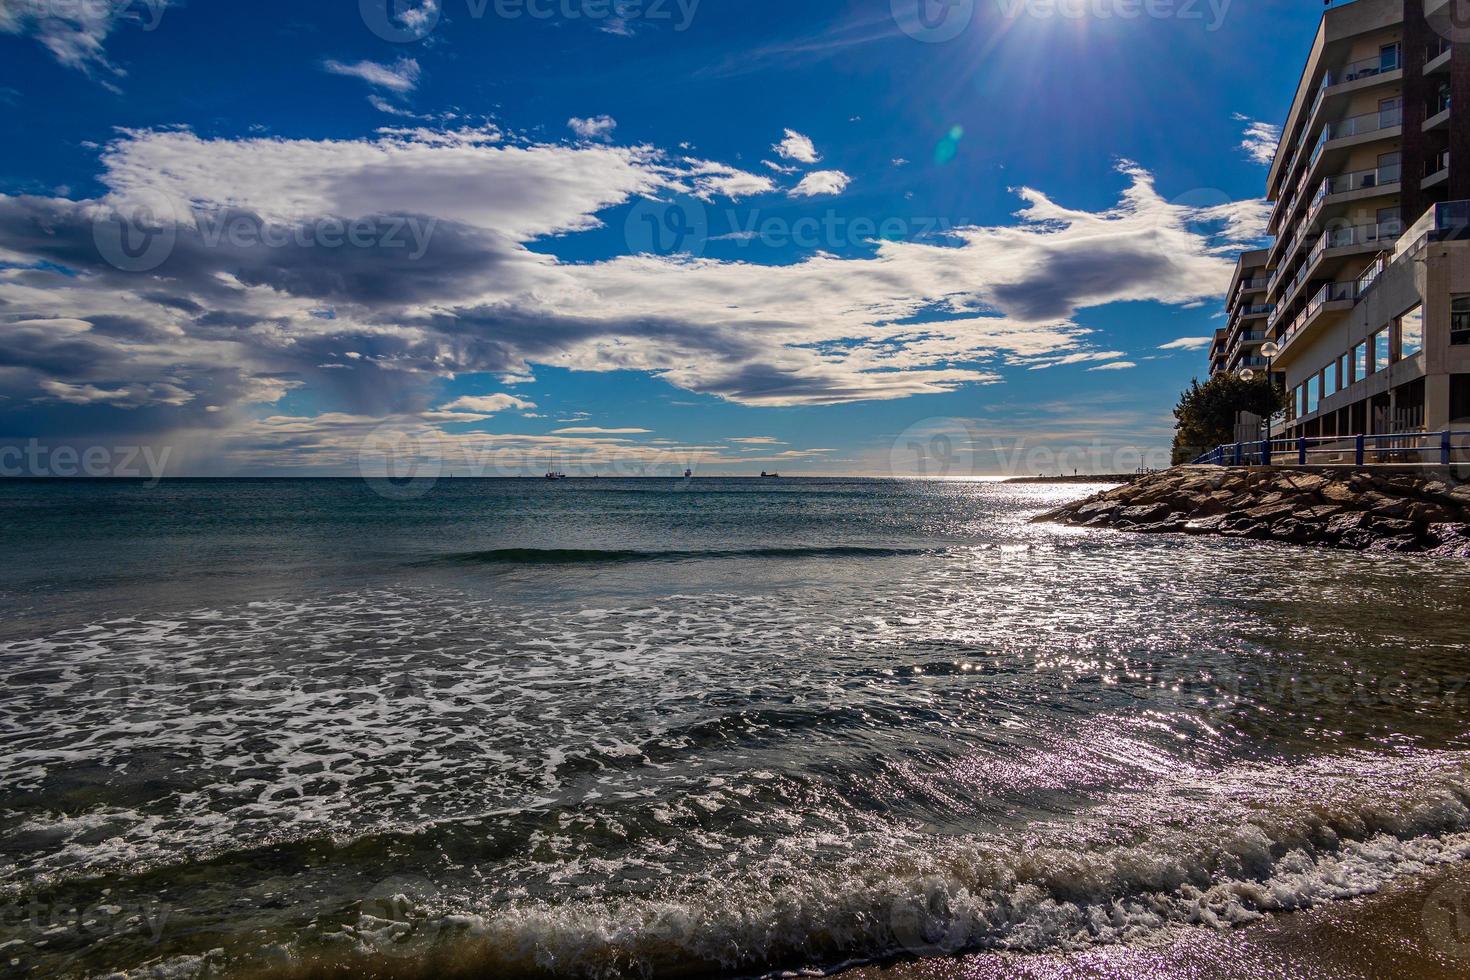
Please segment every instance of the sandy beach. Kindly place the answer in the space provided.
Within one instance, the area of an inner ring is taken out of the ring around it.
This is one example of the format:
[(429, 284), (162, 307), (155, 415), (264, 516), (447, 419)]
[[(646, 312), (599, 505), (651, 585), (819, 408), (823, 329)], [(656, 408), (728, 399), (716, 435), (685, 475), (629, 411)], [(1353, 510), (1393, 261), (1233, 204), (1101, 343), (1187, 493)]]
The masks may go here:
[(1470, 974), (1470, 864), (1460, 864), (1431, 875), (1399, 882), (1380, 892), (1357, 900), (1328, 903), (1299, 913), (1278, 916), (1229, 933), (1185, 929), (1162, 935), (1146, 948), (1114, 946), (1071, 955), (984, 954), (865, 967), (842, 973), (844, 980), (1076, 980), (1150, 977), (1172, 980), (1318, 980), (1325, 977), (1334, 980), (1460, 980)]

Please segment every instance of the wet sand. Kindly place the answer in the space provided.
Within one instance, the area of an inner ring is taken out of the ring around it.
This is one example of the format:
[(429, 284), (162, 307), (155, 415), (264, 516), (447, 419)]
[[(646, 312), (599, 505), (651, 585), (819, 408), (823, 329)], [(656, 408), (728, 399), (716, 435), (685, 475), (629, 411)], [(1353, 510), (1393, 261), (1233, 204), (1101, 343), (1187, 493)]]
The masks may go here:
[(1378, 893), (1355, 900), (1330, 903), (1295, 914), (1283, 915), (1228, 933), (1184, 929), (1161, 937), (1148, 947), (1108, 947), (1070, 955), (979, 954), (948, 959), (913, 961), (856, 969), (840, 975), (846, 980), (1109, 980), (1144, 977), (1171, 980), (1390, 980), (1462, 980), (1470, 975), (1470, 866), (1467, 862), (1428, 876), (1402, 881)]

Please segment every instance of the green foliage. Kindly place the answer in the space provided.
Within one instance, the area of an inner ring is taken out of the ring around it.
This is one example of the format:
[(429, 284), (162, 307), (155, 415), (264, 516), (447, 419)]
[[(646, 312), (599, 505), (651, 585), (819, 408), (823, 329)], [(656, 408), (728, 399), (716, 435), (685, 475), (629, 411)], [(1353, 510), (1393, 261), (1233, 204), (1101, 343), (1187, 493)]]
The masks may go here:
[(1234, 442), (1234, 429), (1237, 412), (1247, 412), (1267, 418), (1286, 407), (1286, 394), (1261, 372), (1250, 381), (1245, 381), (1233, 374), (1218, 373), (1202, 384), (1196, 378), (1182, 395), (1174, 411), (1177, 422), (1172, 452), (1173, 463), (1187, 462), (1219, 445)]

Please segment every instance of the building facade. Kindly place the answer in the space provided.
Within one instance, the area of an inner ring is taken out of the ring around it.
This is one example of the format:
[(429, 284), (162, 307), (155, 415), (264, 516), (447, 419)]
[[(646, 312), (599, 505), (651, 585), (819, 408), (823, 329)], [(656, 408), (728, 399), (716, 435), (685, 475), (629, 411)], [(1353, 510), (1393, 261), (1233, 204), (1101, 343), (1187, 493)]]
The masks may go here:
[[(1210, 350), (1212, 371), (1269, 370), (1290, 394), (1290, 406), (1272, 430), (1283, 437), (1438, 431), (1460, 423), (1470, 430), (1470, 24), (1459, 7), (1468, 0), (1355, 0), (1326, 11), (1313, 45), (1269, 175), (1271, 247), (1241, 256), (1227, 301), (1227, 326)], [(1278, 349), (1269, 360), (1260, 351), (1267, 340)]]

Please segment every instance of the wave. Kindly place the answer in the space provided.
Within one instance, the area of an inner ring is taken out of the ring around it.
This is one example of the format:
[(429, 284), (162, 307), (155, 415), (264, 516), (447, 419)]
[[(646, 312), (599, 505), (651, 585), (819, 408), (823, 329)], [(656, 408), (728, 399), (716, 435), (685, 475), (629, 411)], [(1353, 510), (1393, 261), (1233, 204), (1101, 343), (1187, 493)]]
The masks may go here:
[(942, 553), (932, 548), (827, 546), (823, 547), (768, 547), (741, 549), (681, 550), (510, 548), (448, 554), (417, 563), (422, 565), (445, 564), (565, 565), (743, 559), (850, 559), (899, 557)]
[(1252, 789), (1253, 780), (1269, 771), (1245, 769), (1188, 805), (1155, 814), (1158, 822), (1130, 838), (1107, 813), (1101, 819), (1113, 829), (1099, 839), (1087, 820), (1021, 839), (937, 838), (895, 828), (893, 836), (851, 841), (846, 857), (826, 864), (811, 858), (832, 840), (802, 839), (752, 867), (713, 871), (699, 881), (657, 894), (612, 896), (561, 903), (529, 902), (483, 911), (447, 910), (409, 879), (364, 902), (356, 921), (328, 942), (299, 946), (256, 974), (280, 980), (371, 975), (381, 977), (687, 977), (820, 970), (894, 958), (944, 956), (969, 951), (1072, 952), (1103, 944), (1142, 942), (1177, 927), (1233, 928), (1266, 916), (1373, 893), (1392, 880), (1470, 858), (1470, 770), (1463, 754), (1445, 753), (1420, 756), (1321, 760), (1300, 774), (1306, 781), (1329, 780), (1309, 802)]

